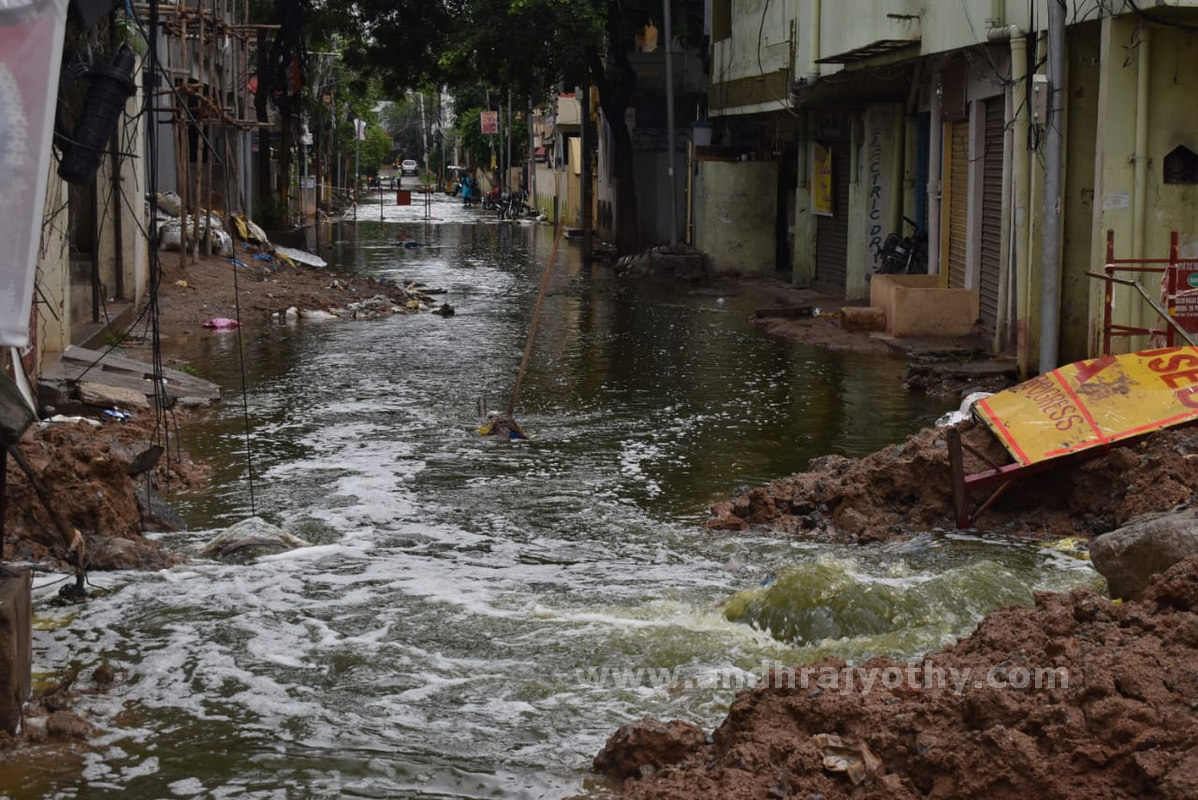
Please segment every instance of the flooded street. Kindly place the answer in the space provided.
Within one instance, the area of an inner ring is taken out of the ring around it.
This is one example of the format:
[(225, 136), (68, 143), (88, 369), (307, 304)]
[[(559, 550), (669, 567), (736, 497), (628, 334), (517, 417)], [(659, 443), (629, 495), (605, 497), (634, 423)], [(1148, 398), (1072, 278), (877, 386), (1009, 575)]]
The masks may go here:
[[(750, 289), (667, 287), (617, 281), (606, 266), (581, 264), (577, 246), (563, 243), (516, 416), (534, 441), (517, 443), (478, 436), (481, 406), (506, 408), (553, 237), (549, 226), (504, 224), (439, 195), (431, 208), (368, 204), (319, 248), (334, 269), (442, 287), (458, 314), (278, 325), (245, 330), (245, 401), (251, 432), (252, 482), (247, 460), (237, 334), (195, 333), (179, 350), (199, 375), (222, 384), (227, 400), (183, 433), (183, 446), (215, 466), (212, 489), (177, 504), (192, 530), (163, 537), (180, 551), (254, 512), (316, 545), (238, 565), (197, 561), (161, 573), (93, 573), (91, 582), (108, 593), (77, 609), (47, 609), (56, 585), (40, 588), (35, 665), (114, 665), (116, 686), (82, 696), (79, 709), (98, 727), (91, 752), (69, 764), (59, 757), (0, 780), (0, 795), (16, 798), (316, 798), (556, 798), (580, 792), (591, 782), (590, 760), (617, 726), (646, 714), (712, 726), (721, 721), (736, 690), (767, 662), (799, 663), (829, 653), (856, 660), (878, 652), (908, 659), (952, 641), (996, 605), (1030, 601), (1032, 591), (1093, 583), (1090, 567), (1046, 547), (980, 534), (930, 532), (898, 547), (860, 548), (701, 530), (707, 506), (737, 489), (801, 470), (818, 454), (865, 455), (930, 423), (946, 409), (899, 388), (904, 364), (894, 359), (813, 350), (764, 337), (745, 320), (758, 301)], [(768, 631), (726, 621), (721, 606), (733, 595), (777, 578)], [(395, 247), (400, 232), (421, 247)]]

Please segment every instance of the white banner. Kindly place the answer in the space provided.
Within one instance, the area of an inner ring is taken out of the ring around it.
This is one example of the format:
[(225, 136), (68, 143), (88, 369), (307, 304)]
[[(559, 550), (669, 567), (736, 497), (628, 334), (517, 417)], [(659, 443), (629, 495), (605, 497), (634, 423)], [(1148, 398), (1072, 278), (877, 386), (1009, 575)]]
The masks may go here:
[(366, 138), (367, 122), (360, 119), (354, 119), (357, 140), (365, 142)]
[(31, 307), (49, 169), (55, 104), (68, 0), (0, 0), (0, 242), (4, 243), (0, 260), (0, 346), (24, 347), (28, 344)]

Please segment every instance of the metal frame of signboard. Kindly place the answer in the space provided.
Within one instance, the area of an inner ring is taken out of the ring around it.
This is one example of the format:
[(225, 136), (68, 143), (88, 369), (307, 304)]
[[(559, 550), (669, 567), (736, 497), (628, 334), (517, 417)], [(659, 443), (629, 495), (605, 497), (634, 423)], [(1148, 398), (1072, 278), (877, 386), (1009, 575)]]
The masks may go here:
[[(1195, 338), (1176, 319), (1176, 299), (1184, 293), (1198, 294), (1198, 288), (1181, 289), (1179, 285), (1179, 271), (1185, 269), (1198, 271), (1198, 260), (1179, 258), (1179, 233), (1171, 231), (1169, 259), (1116, 259), (1114, 255), (1114, 232), (1107, 230), (1106, 262), (1102, 272), (1085, 272), (1088, 276), (1105, 281), (1103, 328), (1103, 356), (1111, 355), (1111, 342), (1115, 336), (1154, 335), (1164, 336), (1168, 345), (1173, 346), (1178, 338), (1191, 345), (1196, 345)], [(961, 441), (960, 432), (953, 428), (947, 435), (954, 506), (957, 528), (970, 528), (975, 519), (996, 503), (1015, 481), (1046, 469), (1056, 467), (1080, 456), (1091, 457), (1096, 451), (1107, 452), (1112, 445), (1100, 448), (1089, 448), (1080, 452), (1024, 465), (1018, 462), (1002, 465), (995, 464), (983, 454)], [(1162, 329), (1119, 325), (1112, 323), (1113, 288), (1117, 284), (1133, 287), (1165, 323)], [(1165, 299), (1168, 306), (1163, 306), (1150, 296), (1139, 281), (1117, 276), (1117, 272), (1160, 274), (1163, 266), (1165, 275)], [(965, 474), (964, 456), (966, 451), (985, 462), (990, 468), (970, 475)], [(997, 487), (974, 507), (970, 506), (970, 496), (993, 486)], [(1120, 440), (1117, 445), (1125, 445), (1143, 438), (1139, 436)]]

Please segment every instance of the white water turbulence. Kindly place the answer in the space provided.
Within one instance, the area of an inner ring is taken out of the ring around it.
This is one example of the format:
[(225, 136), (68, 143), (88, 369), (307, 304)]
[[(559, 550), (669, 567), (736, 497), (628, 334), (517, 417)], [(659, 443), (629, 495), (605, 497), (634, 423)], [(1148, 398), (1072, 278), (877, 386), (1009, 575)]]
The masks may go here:
[[(250, 506), (236, 354), (225, 339), (198, 338), (185, 353), (200, 375), (222, 382), (231, 399), (187, 432), (184, 446), (216, 464), (213, 490), (176, 501), (194, 530), (161, 537), (181, 553), (254, 512), (313, 545), (233, 563), (195, 559), (161, 572), (93, 574), (92, 584), (106, 590), (82, 607), (48, 608), (54, 585), (39, 587), (36, 664), (79, 667), (81, 708), (97, 733), (82, 753), (0, 779), (0, 794), (16, 798), (540, 798), (568, 796), (594, 784), (590, 760), (617, 726), (645, 715), (686, 718), (710, 729), (763, 661), (798, 664), (830, 653), (856, 661), (881, 652), (910, 660), (963, 634), (996, 604), (1028, 601), (1031, 591), (1092, 583), (1089, 565), (1049, 549), (986, 535), (929, 533), (899, 547), (859, 548), (779, 538), (764, 533), (716, 534), (699, 528), (706, 506), (736, 488), (799, 470), (827, 451), (860, 456), (901, 438), (944, 412), (899, 390), (901, 363), (813, 351), (763, 337), (744, 322), (753, 297), (625, 285), (567, 248), (545, 303), (536, 351), (516, 415), (534, 440), (520, 444), (477, 436), (479, 400), (502, 409), (514, 379), (551, 233), (546, 227), (498, 224), (438, 198), (438, 219), (423, 221), (421, 208), (384, 207), (384, 222), (360, 222), (320, 252), (335, 268), (442, 286), (459, 314), (247, 330), (246, 357), (255, 503)], [(117, 670), (113, 687), (93, 687), (86, 676), (104, 661)], [(392, 248), (400, 230), (421, 248)]]

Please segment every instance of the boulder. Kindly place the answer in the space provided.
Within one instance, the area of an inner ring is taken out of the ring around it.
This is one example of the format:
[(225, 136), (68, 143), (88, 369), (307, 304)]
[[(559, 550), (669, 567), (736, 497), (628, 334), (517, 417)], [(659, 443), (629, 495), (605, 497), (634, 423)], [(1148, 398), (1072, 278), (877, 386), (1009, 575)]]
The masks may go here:
[(1152, 576), (1162, 573), (1188, 556), (1198, 555), (1198, 509), (1186, 509), (1182, 511), (1136, 517), (1123, 526), (1094, 540), (1090, 546), (1091, 559), (1095, 567), (1107, 580), (1111, 596), (1128, 600), (1140, 599)]
[(268, 550), (279, 551), (311, 546), (310, 542), (305, 541), (258, 517), (250, 517), (224, 530), (197, 551), (199, 556), (206, 557), (227, 557), (235, 553), (250, 550)]
[(596, 771), (613, 778), (621, 780), (632, 777), (641, 777), (669, 765), (676, 764), (706, 742), (706, 737), (702, 730), (693, 724), (678, 719), (666, 722), (649, 717), (645, 717), (637, 721), (624, 725), (611, 736), (592, 764)]

